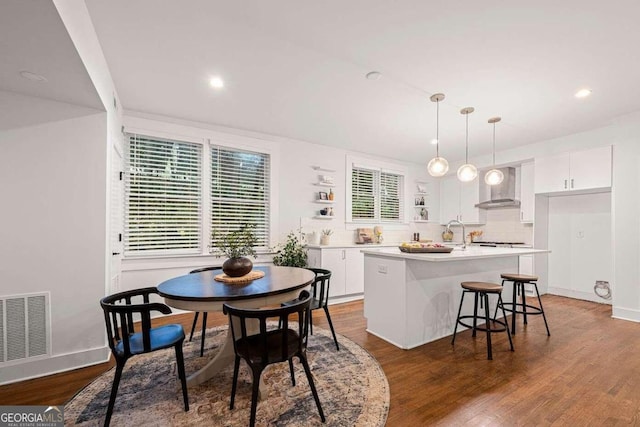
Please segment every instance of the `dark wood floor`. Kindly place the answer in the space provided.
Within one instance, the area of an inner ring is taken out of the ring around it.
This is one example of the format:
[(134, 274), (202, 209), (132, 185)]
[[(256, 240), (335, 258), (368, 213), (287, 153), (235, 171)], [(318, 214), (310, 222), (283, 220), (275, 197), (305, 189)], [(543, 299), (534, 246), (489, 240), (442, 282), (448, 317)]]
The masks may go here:
[[(494, 361), (487, 361), (484, 336), (472, 339), (469, 331), (461, 332), (452, 348), (449, 337), (409, 351), (399, 349), (367, 333), (362, 302), (333, 305), (330, 309), (337, 331), (364, 347), (379, 361), (388, 378), (391, 392), (391, 403), (387, 426), (421, 425), (568, 425), (605, 425), (640, 424), (640, 324), (612, 319), (610, 306), (553, 296), (544, 296), (543, 301), (549, 319), (552, 336), (547, 338), (541, 317), (532, 317), (524, 331), (520, 320), (518, 333), (514, 338), (515, 352), (509, 352), (505, 334), (494, 335)], [(70, 372), (0, 387), (0, 404), (63, 404), (88, 382), (108, 368), (108, 363)], [(186, 329), (190, 327), (192, 315), (177, 315), (169, 319), (182, 322)], [(210, 326), (225, 323), (225, 319), (219, 314), (211, 314)], [(328, 327), (321, 312), (316, 312), (314, 323), (323, 327)]]

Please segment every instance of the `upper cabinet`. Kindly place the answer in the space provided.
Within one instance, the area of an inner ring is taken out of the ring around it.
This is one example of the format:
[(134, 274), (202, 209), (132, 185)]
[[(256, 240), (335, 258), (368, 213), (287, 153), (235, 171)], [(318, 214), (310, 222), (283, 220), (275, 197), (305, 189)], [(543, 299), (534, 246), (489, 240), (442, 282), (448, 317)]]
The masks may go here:
[(560, 154), (554, 156), (535, 158), (535, 194), (577, 191), (599, 190), (611, 187), (612, 163), (612, 156), (611, 145), (577, 152)]
[(535, 204), (534, 181), (534, 162), (522, 164), (520, 170), (520, 203), (521, 201), (520, 210), (520, 221), (523, 223), (533, 223), (534, 221)]
[(465, 183), (460, 182), (455, 175), (441, 179), (440, 192), (440, 224), (446, 224), (451, 220), (458, 220), (467, 224), (482, 224), (486, 223), (486, 210), (480, 209), (474, 206), (480, 202), (480, 188), (477, 179), (471, 182)]

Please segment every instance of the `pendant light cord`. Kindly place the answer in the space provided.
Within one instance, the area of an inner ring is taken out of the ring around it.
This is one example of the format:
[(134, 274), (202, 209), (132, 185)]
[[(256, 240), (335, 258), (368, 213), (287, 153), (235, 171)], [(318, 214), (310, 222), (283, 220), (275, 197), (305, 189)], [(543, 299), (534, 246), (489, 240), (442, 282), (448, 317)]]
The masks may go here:
[(495, 134), (496, 124), (494, 121), (493, 126), (493, 166), (495, 169)]
[(465, 114), (466, 118), (466, 145), (465, 160), (465, 164), (468, 164), (468, 117), (469, 113), (467, 113)]
[(436, 133), (436, 157), (439, 158), (439, 101), (438, 99), (436, 103), (437, 107), (437, 114)]

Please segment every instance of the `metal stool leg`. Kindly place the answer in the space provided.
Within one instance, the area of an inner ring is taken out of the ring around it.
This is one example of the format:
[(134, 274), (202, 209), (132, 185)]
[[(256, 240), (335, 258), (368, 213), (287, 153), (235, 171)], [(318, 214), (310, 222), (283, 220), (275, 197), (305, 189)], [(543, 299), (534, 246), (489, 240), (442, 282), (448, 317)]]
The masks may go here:
[(455, 325), (451, 344), (454, 345), (456, 336), (457, 328), (459, 321), (464, 298), (466, 291), (463, 290), (461, 297), (458, 313)]
[[(494, 312), (494, 316), (493, 319), (496, 319), (497, 317), (498, 310), (498, 306), (496, 306), (496, 308)], [(504, 289), (504, 284), (505, 280), (502, 280), (501, 285)], [(504, 318), (505, 320), (506, 322), (506, 317)]]
[[(491, 323), (489, 311), (488, 297), (488, 293), (483, 292), (479, 294), (484, 301), (485, 321), (485, 326), (487, 338), (487, 345), (488, 359), (492, 361), (492, 355), (491, 332)], [(474, 320), (475, 322), (475, 317)]]
[(509, 330), (508, 323), (506, 319), (506, 313), (504, 309), (503, 302), (503, 301), (500, 294), (498, 297), (498, 305), (502, 310), (504, 318), (504, 322), (506, 331), (507, 332), (511, 351), (514, 351), (514, 348), (510, 331)]
[(517, 286), (515, 282), (513, 282), (513, 286), (512, 307), (512, 328), (511, 332), (514, 336), (516, 333), (516, 325), (517, 295), (517, 290), (518, 290)]
[(539, 301), (540, 310), (541, 310), (543, 318), (547, 332), (548, 336), (550, 336), (550, 333), (545, 313), (542, 304), (537, 285), (537, 283), (533, 282), (535, 283), (531, 283), (534, 285), (538, 301)]
[(478, 312), (478, 299), (479, 297), (477, 292), (475, 292), (474, 295), (474, 315), (473, 320), (472, 337), (476, 337), (477, 320)]
[(524, 282), (519, 282), (518, 284), (521, 290), (521, 297), (523, 310), (523, 314), (524, 324), (528, 324), (527, 313), (527, 306), (526, 297), (525, 286)]

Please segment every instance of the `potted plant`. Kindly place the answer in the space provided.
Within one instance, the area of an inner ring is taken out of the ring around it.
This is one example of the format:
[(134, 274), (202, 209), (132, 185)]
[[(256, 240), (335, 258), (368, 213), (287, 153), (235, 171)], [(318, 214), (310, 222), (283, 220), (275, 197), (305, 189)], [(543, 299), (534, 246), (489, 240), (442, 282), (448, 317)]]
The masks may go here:
[(330, 237), (333, 231), (330, 229), (323, 229), (322, 231), (320, 244), (323, 245), (329, 245), (330, 241)]
[(243, 276), (251, 272), (253, 265), (252, 261), (245, 256), (250, 255), (257, 259), (257, 255), (254, 247), (257, 242), (257, 239), (254, 233), (254, 226), (245, 224), (238, 229), (234, 231), (224, 234), (214, 231), (212, 234), (212, 240), (216, 250), (213, 252), (219, 257), (224, 254), (228, 258), (223, 264), (222, 268), (224, 273), (230, 277), (238, 277)]
[(307, 266), (307, 251), (304, 245), (294, 232), (290, 232), (287, 236), (285, 243), (280, 248), (277, 253), (273, 258), (274, 265), (279, 266), (299, 267), (303, 268)]

